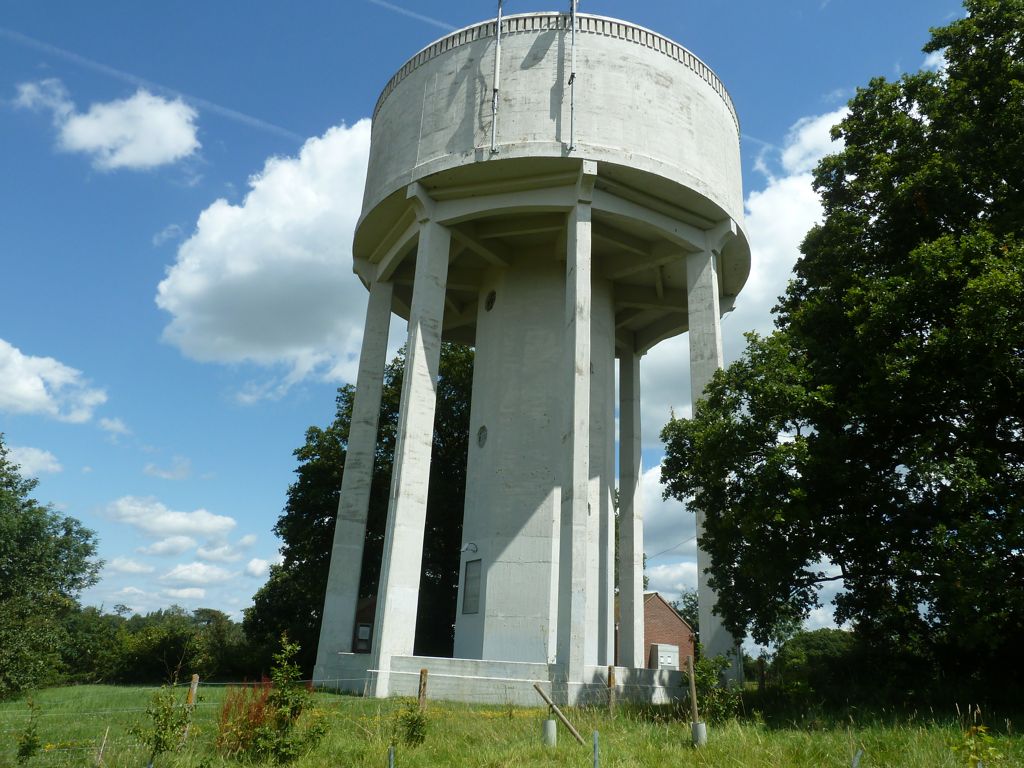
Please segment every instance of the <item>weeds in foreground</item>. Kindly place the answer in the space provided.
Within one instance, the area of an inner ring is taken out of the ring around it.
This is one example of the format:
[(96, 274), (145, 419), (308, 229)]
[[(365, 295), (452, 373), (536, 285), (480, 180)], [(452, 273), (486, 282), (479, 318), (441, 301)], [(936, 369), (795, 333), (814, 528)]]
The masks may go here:
[[(274, 655), (274, 663), (270, 678), (257, 685), (229, 688), (220, 712), (217, 745), (218, 750), (227, 757), (275, 763), (291, 762), (316, 745), (326, 732), (326, 724), (318, 711), (311, 708), (312, 693), (300, 683), (301, 671), (295, 660), (300, 648), (299, 644), (290, 642), (286, 635), (282, 635), (280, 651)], [(307, 713), (304, 723), (300, 727), (300, 718)]]
[(173, 687), (163, 686), (153, 694), (145, 711), (149, 720), (148, 725), (137, 724), (129, 727), (129, 733), (137, 737), (150, 750), (149, 767), (153, 765), (155, 759), (161, 754), (178, 750), (182, 746), (186, 729), (191, 721), (192, 709), (184, 704), (177, 703)]
[(403, 704), (396, 717), (397, 735), (405, 745), (418, 746), (425, 742), (429, 723), (426, 712), (420, 709), (416, 701), (408, 701)]
[(26, 703), (29, 710), (29, 717), (26, 724), (17, 737), (17, 760), (19, 764), (24, 764), (39, 752), (42, 744), (38, 729), (38, 723), (40, 708), (30, 696)]

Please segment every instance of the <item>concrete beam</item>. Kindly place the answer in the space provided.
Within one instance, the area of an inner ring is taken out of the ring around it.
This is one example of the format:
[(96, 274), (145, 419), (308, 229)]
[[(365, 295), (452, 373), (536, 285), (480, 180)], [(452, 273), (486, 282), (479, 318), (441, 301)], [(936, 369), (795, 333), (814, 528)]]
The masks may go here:
[(499, 243), (484, 243), (480, 238), (473, 223), (468, 222), (459, 226), (451, 228), (451, 235), (456, 241), (481, 257), (490, 264), (504, 268), (508, 268), (510, 257), (508, 249)]
[[(691, 396), (694, 403), (703, 396), (704, 391), (716, 371), (723, 367), (723, 355), (720, 320), (719, 289), (715, 255), (711, 250), (687, 256), (687, 277)], [(727, 655), (736, 652), (737, 642), (722, 625), (721, 618), (712, 611), (718, 598), (709, 583), (710, 555), (698, 546), (697, 554), (698, 568), (698, 603), (700, 630), (700, 641), (709, 655)], [(738, 681), (742, 681), (742, 663), (735, 659), (725, 676)], [(704, 512), (695, 508), (698, 543), (704, 532)]]
[(619, 412), (620, 416), (619, 465), (620, 488), (618, 549), (619, 553), (619, 657), (615, 663), (628, 667), (639, 668), (645, 667), (644, 650), (643, 562), (644, 543), (640, 485), (642, 476), (641, 443), (640, 355), (632, 348), (623, 350), (619, 360)]
[(351, 422), (330, 564), (314, 678), (321, 684), (342, 678), (340, 653), (351, 652), (369, 505), (384, 373), (386, 361), (393, 290), (392, 284), (376, 282), (370, 286)]
[(486, 215), (492, 216), (513, 213), (538, 213), (559, 211), (568, 212), (575, 203), (575, 186), (565, 186), (532, 190), (497, 193), (476, 197), (451, 199), (436, 203), (436, 221), (451, 226)]
[(618, 196), (609, 191), (595, 188), (593, 195), (593, 206), (595, 210), (648, 224), (658, 230), (662, 236), (689, 252), (702, 251), (707, 243), (704, 231), (684, 222), (632, 201)]
[(606, 224), (594, 223), (593, 228), (594, 239), (611, 244), (625, 252), (646, 258), (651, 257), (653, 252), (652, 244)]
[(680, 311), (685, 310), (687, 303), (687, 295), (683, 290), (664, 287), (660, 297), (655, 287), (624, 285), (615, 286), (615, 303), (617, 307), (629, 307), (645, 309), (659, 309)]
[(391, 657), (413, 655), (432, 444), (437, 382), (450, 238), (448, 229), (429, 219), (421, 219), (415, 281), (409, 321), (409, 330), (390, 499), (377, 601), (372, 653), (372, 668), (379, 670), (374, 685), (374, 695), (380, 698), (389, 694)]
[(476, 235), (481, 239), (492, 239), (563, 231), (566, 225), (565, 215), (560, 213), (542, 213), (524, 217), (505, 217), (493, 220), (476, 222)]
[(687, 329), (687, 318), (685, 310), (677, 310), (666, 314), (635, 332), (637, 349), (644, 354), (657, 344), (666, 339), (678, 335)]
[(583, 678), (587, 605), (587, 541), (589, 516), (591, 364), (591, 294), (592, 290), (591, 251), (591, 199), (598, 168), (593, 161), (583, 161), (574, 195), (576, 204), (570, 212), (567, 230), (566, 266), (564, 395), (566, 467), (562, 490), (560, 536), (557, 659), (569, 682)]

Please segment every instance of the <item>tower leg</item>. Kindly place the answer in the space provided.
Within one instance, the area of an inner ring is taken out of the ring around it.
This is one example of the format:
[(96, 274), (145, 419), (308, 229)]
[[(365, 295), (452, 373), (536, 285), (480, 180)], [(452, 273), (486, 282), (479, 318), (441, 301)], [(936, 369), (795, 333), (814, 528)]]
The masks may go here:
[[(723, 358), (720, 316), (719, 291), (715, 254), (710, 249), (688, 255), (686, 260), (691, 382), (691, 394), (694, 404), (702, 396), (705, 388), (717, 370), (723, 367)], [(698, 545), (698, 592), (699, 638), (705, 652), (711, 656), (735, 654), (737, 642), (723, 626), (720, 618), (712, 612), (718, 597), (709, 585), (706, 571), (710, 565), (710, 556)], [(696, 524), (698, 543), (704, 531), (704, 512), (696, 509)], [(742, 665), (735, 661), (726, 676), (739, 680), (742, 673)]]
[(428, 218), (421, 218), (404, 375), (392, 478), (392, 484), (377, 602), (372, 658), (373, 668), (378, 670), (373, 693), (379, 697), (388, 695), (391, 656), (413, 654), (429, 479), (442, 325), (450, 243), (450, 231)]
[(584, 160), (580, 174), (578, 201), (569, 216), (566, 249), (566, 322), (563, 342), (566, 358), (563, 374), (566, 423), (566, 470), (563, 482), (561, 512), (557, 659), (569, 684), (567, 696), (571, 698), (577, 690), (572, 684), (582, 682), (585, 647), (587, 584), (587, 545), (589, 506), (589, 483), (591, 360), (591, 301), (592, 281), (591, 258), (591, 197), (597, 164)]
[(340, 677), (339, 653), (352, 651), (354, 627), (369, 504), (391, 312), (392, 284), (388, 282), (374, 282), (370, 290), (346, 455), (314, 676), (316, 684), (329, 684)]
[(633, 350), (622, 350), (619, 369), (620, 405), (619, 472), (620, 479), (618, 548), (619, 552), (619, 664), (639, 669), (645, 666), (644, 652), (643, 577), (643, 516), (640, 504), (641, 457), (640, 402), (640, 355)]

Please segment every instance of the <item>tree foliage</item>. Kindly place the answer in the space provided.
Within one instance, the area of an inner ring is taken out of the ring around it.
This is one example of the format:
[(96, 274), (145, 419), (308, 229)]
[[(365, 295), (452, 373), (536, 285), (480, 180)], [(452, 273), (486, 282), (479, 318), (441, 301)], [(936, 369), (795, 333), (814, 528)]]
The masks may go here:
[(706, 511), (706, 532), (700, 544), (712, 554), (711, 577), (726, 626), (768, 642), (775, 626), (808, 616), (825, 582), (842, 580), (836, 618), (855, 623), (859, 634), (919, 651), (952, 676), (993, 678), (1006, 655), (1024, 639), (1024, 413), (1024, 246), (1020, 239), (1024, 216), (1024, 0), (966, 0), (967, 17), (934, 31), (925, 51), (945, 51), (945, 71), (909, 74), (894, 82), (879, 78), (858, 91), (832, 136), (843, 141), (844, 149), (820, 162), (813, 179), (825, 216), (803, 241), (795, 275), (777, 310), (777, 330), (766, 338), (750, 336), (743, 357), (715, 378), (691, 420), (674, 420), (663, 430), (668, 449), (662, 473), (670, 494)]
[[(286, 505), (274, 529), (282, 541), (282, 563), (271, 567), (269, 579), (254, 597), (254, 606), (247, 610), (244, 623), (248, 636), (270, 645), (285, 631), (303, 648), (299, 659), (304, 670), (312, 670), (317, 647), (354, 398), (355, 387), (349, 384), (338, 389), (335, 420), (325, 428), (309, 427), (305, 444), (294, 452), (298, 462), (295, 482), (289, 487)], [(416, 632), (416, 653), (439, 656), (451, 655), (459, 570), (459, 551), (464, 500), (473, 363), (473, 351), (466, 346), (444, 343), (441, 351), (419, 607)], [(386, 366), (359, 595), (366, 598), (376, 594), (382, 553), (404, 367), (404, 352)]]
[(38, 484), (36, 480), (22, 477), (19, 467), (12, 462), (0, 433), (0, 699), (49, 681), (58, 672), (62, 642), (66, 639), (60, 619), (76, 609), (78, 593), (95, 582), (101, 563), (95, 560), (96, 544), (94, 534), (75, 519), (61, 515), (49, 507), (40, 504), (30, 496)]

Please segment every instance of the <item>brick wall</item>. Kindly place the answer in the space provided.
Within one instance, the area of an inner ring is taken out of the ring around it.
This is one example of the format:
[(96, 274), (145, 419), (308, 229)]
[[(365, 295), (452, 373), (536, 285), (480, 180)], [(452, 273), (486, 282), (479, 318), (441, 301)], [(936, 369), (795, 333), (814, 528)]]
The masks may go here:
[(649, 667), (651, 646), (656, 643), (676, 645), (679, 649), (680, 668), (685, 668), (685, 657), (694, 653), (694, 636), (690, 627), (676, 612), (674, 608), (657, 593), (644, 594), (644, 609), (645, 645), (644, 664)]

